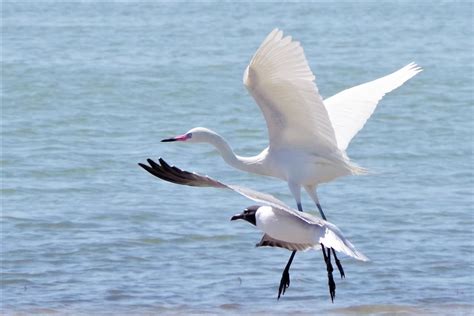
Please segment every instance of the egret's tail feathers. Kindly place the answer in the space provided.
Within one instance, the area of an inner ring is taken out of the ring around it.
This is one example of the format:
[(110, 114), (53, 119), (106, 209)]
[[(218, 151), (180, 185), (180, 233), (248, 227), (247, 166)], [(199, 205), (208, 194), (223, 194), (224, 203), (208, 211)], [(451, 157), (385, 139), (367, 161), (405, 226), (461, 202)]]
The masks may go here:
[(371, 172), (367, 169), (359, 166), (357, 164), (351, 163), (350, 166), (350, 168), (352, 175), (366, 175), (370, 173)]
[(348, 157), (346, 152), (341, 152), (342, 160), (341, 162), (345, 165), (346, 170), (348, 170), (350, 175), (365, 175), (369, 174), (369, 170), (365, 168), (361, 167), (355, 163), (351, 161), (352, 160)]

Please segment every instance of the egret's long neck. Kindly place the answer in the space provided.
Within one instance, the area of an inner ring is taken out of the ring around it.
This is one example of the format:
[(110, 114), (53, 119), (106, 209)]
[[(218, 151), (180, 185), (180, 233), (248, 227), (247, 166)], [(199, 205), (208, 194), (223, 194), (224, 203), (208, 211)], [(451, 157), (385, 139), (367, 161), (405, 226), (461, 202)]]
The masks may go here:
[(216, 133), (212, 133), (214, 134), (209, 134), (207, 141), (217, 149), (222, 157), (223, 157), (224, 161), (235, 168), (248, 172), (260, 174), (265, 175), (264, 159), (266, 155), (266, 151), (263, 152), (256, 156), (248, 157), (242, 157), (235, 154), (230, 146), (224, 138)]

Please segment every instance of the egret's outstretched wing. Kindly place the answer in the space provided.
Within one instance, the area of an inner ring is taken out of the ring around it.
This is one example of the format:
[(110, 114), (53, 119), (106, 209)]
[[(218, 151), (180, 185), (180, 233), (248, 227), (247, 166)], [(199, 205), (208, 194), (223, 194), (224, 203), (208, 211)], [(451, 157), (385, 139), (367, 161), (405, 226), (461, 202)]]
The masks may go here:
[(385, 94), (399, 87), (405, 82), (423, 70), (414, 63), (413, 62), (393, 73), (378, 79), (345, 90), (335, 95), (324, 100), (325, 105), (334, 131), (339, 149), (345, 151), (353, 137), (362, 129), (368, 119), (374, 111), (378, 103)]
[(161, 158), (159, 158), (159, 163), (157, 163), (151, 159), (147, 159), (149, 165), (139, 163), (140, 166), (153, 175), (163, 180), (174, 183), (183, 185), (203, 187), (213, 187), (223, 189), (228, 189), (236, 192), (256, 202), (279, 208), (291, 209), (283, 202), (271, 195), (256, 191), (247, 188), (234, 185), (228, 185), (207, 176), (200, 175), (196, 173), (182, 170), (174, 166), (170, 166)]
[(293, 41), (290, 36), (283, 37), (283, 32), (275, 28), (266, 38), (258, 49), (244, 72), (243, 80), (244, 84), (259, 106), (267, 123), (270, 147), (300, 148), (309, 150), (317, 148), (320, 155), (326, 149), (329, 153), (337, 149), (336, 138), (325, 107), (314, 82), (315, 78), (306, 60), (303, 49), (299, 42)]

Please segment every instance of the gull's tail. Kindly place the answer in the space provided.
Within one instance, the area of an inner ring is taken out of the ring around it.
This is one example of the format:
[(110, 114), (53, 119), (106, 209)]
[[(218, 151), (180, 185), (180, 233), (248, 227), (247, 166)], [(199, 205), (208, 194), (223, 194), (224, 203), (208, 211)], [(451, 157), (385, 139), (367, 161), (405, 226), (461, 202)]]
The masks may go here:
[(323, 236), (318, 241), (328, 248), (332, 248), (336, 251), (341, 252), (345, 254), (358, 260), (365, 261), (370, 261), (367, 257), (356, 249), (349, 240), (348, 240), (343, 236), (341, 231), (334, 225), (326, 221), (326, 230)]

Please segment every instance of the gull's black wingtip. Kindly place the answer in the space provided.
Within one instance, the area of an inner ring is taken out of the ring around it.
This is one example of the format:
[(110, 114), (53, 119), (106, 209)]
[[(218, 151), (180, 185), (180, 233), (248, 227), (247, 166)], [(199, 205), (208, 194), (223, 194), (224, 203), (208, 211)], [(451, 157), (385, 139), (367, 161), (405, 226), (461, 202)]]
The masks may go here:
[(162, 167), (163, 166), (165, 168), (170, 169), (172, 168), (165, 160), (160, 157), (159, 160), (159, 161)]
[(152, 174), (154, 174), (153, 170), (154, 171), (152, 167), (151, 169), (151, 167), (147, 165), (142, 163), (138, 163), (139, 166), (148, 172)]
[(156, 169), (161, 169), (161, 165), (157, 164), (156, 162), (149, 158), (148, 157), (147, 161), (151, 167), (151, 168)]
[(143, 163), (139, 162), (138, 161), (138, 166), (139, 166), (144, 169), (147, 170), (145, 169), (149, 168), (149, 166)]

